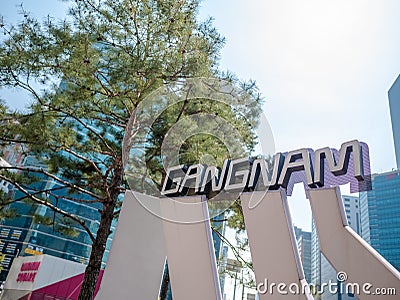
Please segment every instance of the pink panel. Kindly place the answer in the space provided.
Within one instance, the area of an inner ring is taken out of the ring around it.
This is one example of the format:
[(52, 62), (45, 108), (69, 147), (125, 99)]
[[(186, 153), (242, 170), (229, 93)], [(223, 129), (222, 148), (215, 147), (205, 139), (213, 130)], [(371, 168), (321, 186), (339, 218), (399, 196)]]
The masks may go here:
[[(82, 283), (84, 278), (84, 274), (83, 273), (60, 281), (39, 289), (32, 292), (32, 293), (25, 296), (18, 300), (77, 300), (78, 298)], [(96, 295), (99, 289), (102, 278), (105, 270), (101, 270), (99, 276), (98, 280), (96, 285), (95, 294)]]

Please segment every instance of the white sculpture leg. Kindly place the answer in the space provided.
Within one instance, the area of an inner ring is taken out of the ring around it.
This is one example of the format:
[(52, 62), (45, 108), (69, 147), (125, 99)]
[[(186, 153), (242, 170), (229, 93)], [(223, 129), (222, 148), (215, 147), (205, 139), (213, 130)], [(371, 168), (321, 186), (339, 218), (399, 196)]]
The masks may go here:
[[(339, 188), (310, 190), (310, 201), (319, 239), (321, 252), (323, 253), (338, 272), (345, 272), (347, 275), (347, 283), (360, 285), (360, 292), (356, 296), (359, 300), (370, 299), (399, 299), (400, 287), (400, 273), (391, 265), (374, 249), (351, 229), (348, 225), (343, 203)], [(397, 295), (378, 295), (375, 288), (395, 288)], [(369, 289), (364, 292), (363, 287)]]
[[(163, 217), (168, 219), (163, 221), (171, 286), (174, 300), (221, 300), (221, 295), (212, 236), (208, 212), (208, 207), (204, 196), (193, 196), (170, 199), (166, 198), (161, 200), (161, 209)], [(186, 220), (187, 223), (176, 222)]]
[(136, 198), (140, 198), (140, 201), (152, 202), (151, 208), (156, 211), (158, 206), (158, 215), (160, 207), (160, 199), (141, 194), (128, 191), (125, 196), (119, 219), (101, 286), (98, 294), (95, 300), (108, 300), (112, 299), (124, 300), (139, 299), (154, 300), (158, 299), (159, 292), (165, 261), (166, 254), (162, 220), (144, 208)]
[[(285, 193), (281, 191), (262, 192), (246, 193), (241, 196), (241, 201), (255, 274), (256, 280), (260, 290), (259, 297), (260, 300), (297, 299), (313, 299), (309, 292), (297, 247), (295, 236), (287, 200)], [(304, 288), (305, 293), (302, 293), (302, 286), (307, 288)]]

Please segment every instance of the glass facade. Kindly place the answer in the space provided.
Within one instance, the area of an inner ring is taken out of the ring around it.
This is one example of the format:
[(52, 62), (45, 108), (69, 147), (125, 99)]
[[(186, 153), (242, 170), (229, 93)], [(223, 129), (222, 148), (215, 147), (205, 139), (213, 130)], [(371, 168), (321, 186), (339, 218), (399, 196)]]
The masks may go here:
[(297, 247), (299, 252), (303, 267), (306, 280), (309, 282), (311, 281), (311, 232), (307, 232), (295, 226), (294, 225), (294, 229), (296, 237)]
[(397, 269), (400, 270), (400, 171), (393, 171), (380, 174), (374, 174), (372, 177), (372, 190), (361, 194), (361, 213), (362, 237), (383, 256)]
[(320, 286), (321, 284), (321, 256), (319, 244), (318, 237), (315, 224), (314, 219), (312, 219), (312, 223), (311, 242), (311, 281), (312, 285), (316, 286)]
[[(6, 219), (0, 222), (0, 271), (0, 282), (5, 280), (13, 260), (17, 256), (21, 256), (47, 254), (82, 263), (87, 263), (90, 255), (92, 242), (88, 234), (77, 224), (66, 224), (64, 220), (59, 215), (54, 213), (50, 208), (27, 201), (23, 200), (12, 204), (6, 209), (12, 209), (16, 211), (16, 217), (11, 219)], [(80, 203), (60, 198), (49, 197), (43, 193), (39, 197), (47, 200), (61, 209), (70, 212), (83, 219), (92, 232), (96, 232), (99, 225), (100, 216), (99, 211), (102, 206), (98, 203)], [(43, 167), (38, 160), (31, 156), (25, 157), (18, 155), (18, 149), (8, 149), (5, 153), (5, 160), (13, 164), (30, 166)], [(42, 180), (34, 183), (32, 188), (44, 190), (54, 187), (55, 183), (51, 181)], [(112, 233), (107, 242), (106, 250), (103, 260), (103, 268), (105, 265), (111, 244)], [(68, 191), (64, 189), (54, 192), (59, 196), (67, 195)], [(13, 195), (14, 199), (23, 198), (23, 194), (17, 191)], [(50, 226), (45, 224), (43, 220), (52, 220)], [(75, 195), (81, 199), (85, 199), (85, 195)], [(115, 220), (111, 231), (113, 232), (116, 224)]]
[(396, 159), (397, 163), (397, 169), (400, 169), (400, 75), (395, 81), (390, 89), (388, 93), (389, 99), (390, 112), (391, 116), (392, 128), (394, 142)]

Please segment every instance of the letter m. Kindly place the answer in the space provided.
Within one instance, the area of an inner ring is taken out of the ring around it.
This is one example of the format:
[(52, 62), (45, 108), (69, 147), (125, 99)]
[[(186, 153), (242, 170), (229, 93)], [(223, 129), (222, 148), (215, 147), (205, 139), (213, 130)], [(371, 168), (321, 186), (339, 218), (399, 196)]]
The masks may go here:
[[(354, 140), (342, 144), (339, 151), (327, 147), (316, 150), (314, 154), (314, 183), (320, 186), (324, 186), (324, 182), (325, 166), (324, 160), (326, 159), (330, 172), (334, 175), (337, 176), (343, 175), (347, 173), (350, 159), (350, 154), (352, 151), (353, 155), (354, 175), (358, 181), (364, 180), (364, 168), (363, 163), (362, 148), (359, 141)], [(339, 152), (337, 162), (333, 152)]]

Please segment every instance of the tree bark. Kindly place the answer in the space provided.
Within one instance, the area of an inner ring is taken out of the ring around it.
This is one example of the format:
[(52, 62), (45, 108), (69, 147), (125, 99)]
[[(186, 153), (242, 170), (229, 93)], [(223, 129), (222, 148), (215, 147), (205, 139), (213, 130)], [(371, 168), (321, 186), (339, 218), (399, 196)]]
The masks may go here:
[(88, 264), (85, 271), (85, 275), (78, 300), (92, 300), (94, 295), (95, 288), (100, 271), (101, 267), (103, 254), (104, 254), (107, 240), (110, 233), (111, 224), (113, 217), (113, 212), (116, 205), (109, 205), (105, 206), (102, 214), (98, 232), (95, 241), (92, 246), (92, 249)]
[(92, 246), (92, 250), (88, 264), (86, 268), (84, 278), (78, 300), (93, 300), (96, 286), (101, 267), (103, 257), (106, 247), (107, 239), (111, 232), (111, 227), (114, 216), (114, 212), (120, 192), (119, 189), (122, 183), (123, 170), (122, 163), (118, 163), (113, 176), (109, 187), (110, 197), (108, 201), (104, 204), (99, 227), (96, 238)]

